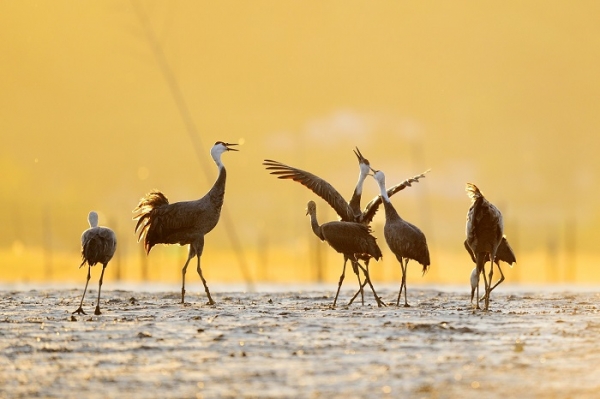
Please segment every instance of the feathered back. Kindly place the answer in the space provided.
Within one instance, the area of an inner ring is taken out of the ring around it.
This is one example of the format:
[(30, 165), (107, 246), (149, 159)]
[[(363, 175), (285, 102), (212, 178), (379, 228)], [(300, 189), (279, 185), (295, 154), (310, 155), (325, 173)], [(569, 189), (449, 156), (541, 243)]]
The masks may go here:
[(321, 232), (325, 240), (333, 248), (338, 252), (347, 255), (362, 255), (367, 254), (379, 261), (382, 255), (381, 250), (377, 244), (376, 239), (371, 233), (370, 227), (356, 222), (333, 221), (321, 225)]
[(112, 258), (115, 252), (117, 243), (116, 236), (111, 229), (103, 227), (93, 227), (86, 230), (82, 235), (82, 245), (81, 249), (82, 261), (80, 267), (86, 263), (90, 266), (93, 266), (97, 263), (107, 264)]
[(139, 230), (138, 242), (145, 238), (144, 243), (144, 247), (147, 253), (149, 253), (151, 246), (148, 239), (148, 231), (151, 225), (151, 216), (154, 209), (164, 206), (169, 205), (169, 202), (166, 196), (161, 192), (157, 190), (153, 190), (140, 200), (139, 204), (132, 212), (138, 214), (133, 217), (134, 220), (138, 220), (135, 229), (136, 234)]

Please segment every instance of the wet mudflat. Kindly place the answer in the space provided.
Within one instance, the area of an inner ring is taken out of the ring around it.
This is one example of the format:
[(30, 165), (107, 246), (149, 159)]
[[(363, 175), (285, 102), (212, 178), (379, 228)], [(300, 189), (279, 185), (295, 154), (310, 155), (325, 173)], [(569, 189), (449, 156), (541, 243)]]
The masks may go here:
[[(106, 290), (102, 294), (102, 316), (93, 316), (96, 291), (91, 289), (83, 306), (89, 315), (70, 315), (79, 303), (81, 291), (76, 289), (0, 290), (0, 398), (95, 398), (116, 397), (139, 398), (253, 398), (407, 397), (442, 398), (499, 398), (518, 397), (551, 398), (600, 398), (600, 292), (495, 290), (490, 312), (473, 311), (468, 301), (468, 292), (420, 288), (409, 289), (410, 308), (391, 306), (378, 309), (369, 293), (365, 293), (365, 305), (344, 306), (352, 295), (349, 288), (340, 295), (343, 304), (332, 310), (333, 291), (313, 290), (255, 293), (210, 291), (218, 305), (208, 306), (203, 292), (188, 290), (187, 305), (181, 305), (179, 292), (148, 292), (133, 290)], [(388, 304), (395, 300), (396, 290), (384, 289), (379, 293)]]

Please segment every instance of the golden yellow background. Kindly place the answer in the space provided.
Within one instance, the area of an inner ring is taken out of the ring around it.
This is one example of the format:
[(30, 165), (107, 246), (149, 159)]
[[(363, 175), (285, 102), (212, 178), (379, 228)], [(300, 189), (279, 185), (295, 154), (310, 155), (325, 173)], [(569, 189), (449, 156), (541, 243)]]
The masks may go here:
[[(207, 191), (217, 174), (208, 152), (215, 140), (241, 143), (240, 152), (222, 156), (228, 171), (225, 207), (232, 229), (221, 223), (207, 236), (203, 264), (207, 281), (244, 281), (243, 268), (253, 281), (294, 281), (337, 280), (343, 258), (318, 240), (310, 229), (304, 206), (316, 196), (297, 183), (275, 180), (260, 163), (267, 157), (313, 172), (327, 180), (349, 198), (359, 173), (352, 149), (357, 145), (374, 167), (385, 171), (389, 185), (431, 168), (428, 178), (392, 198), (400, 214), (427, 234), (432, 260), (431, 272), (422, 278), (416, 266), (409, 267), (409, 281), (466, 283), (472, 263), (463, 248), (465, 215), (470, 203), (464, 191), (465, 182), (474, 182), (504, 213), (506, 233), (519, 261), (512, 270), (505, 268), (508, 282), (600, 282), (599, 228), (600, 68), (600, 3), (595, 1), (337, 1), (0, 1), (0, 281), (83, 281), (85, 272), (77, 271), (81, 233), (87, 228), (87, 212), (98, 210), (101, 224), (114, 228), (119, 240), (117, 254), (107, 270), (107, 279), (177, 281), (187, 252), (185, 248), (158, 246), (145, 258), (133, 232), (132, 210), (142, 195), (154, 188), (162, 190), (172, 202), (199, 198)], [(376, 281), (399, 281), (400, 269), (383, 240), (383, 210), (373, 222), (385, 258), (371, 267)], [(321, 200), (317, 203), (321, 224), (337, 217)], [(363, 204), (378, 193), (371, 177), (366, 181)], [(233, 253), (232, 234), (239, 240), (242, 252)], [(193, 268), (189, 281), (198, 280)]]

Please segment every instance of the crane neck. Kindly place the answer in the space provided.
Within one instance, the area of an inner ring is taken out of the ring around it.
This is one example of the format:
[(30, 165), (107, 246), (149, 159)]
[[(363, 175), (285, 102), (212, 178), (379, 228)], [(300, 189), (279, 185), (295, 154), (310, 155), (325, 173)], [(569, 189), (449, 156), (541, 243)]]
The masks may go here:
[(216, 206), (220, 208), (224, 202), (224, 198), (227, 173), (225, 167), (221, 164), (219, 167), (219, 173), (217, 178), (215, 182), (209, 192), (209, 197), (210, 195), (211, 200)]
[(88, 222), (90, 226), (90, 228), (93, 228), (98, 227), (98, 214), (95, 212), (93, 211), (89, 213), (88, 218)]
[(385, 180), (378, 180), (378, 182), (383, 203), (386, 216), (386, 219), (390, 220), (391, 219), (400, 219), (400, 217), (396, 210), (392, 204), (386, 190), (385, 185)]
[(383, 201), (389, 203), (390, 203), (390, 199), (387, 193), (387, 191), (385, 185), (385, 181), (381, 180), (380, 182), (378, 179), (378, 184), (380, 189), (380, 193)]
[(213, 159), (217, 166), (219, 170), (219, 171), (224, 168), (224, 164), (222, 163), (221, 158), (222, 152), (213, 152), (215, 153), (211, 153)]
[(360, 172), (357, 184), (354, 190), (353, 194), (349, 203), (350, 208), (356, 216), (361, 214), (360, 204), (363, 188), (364, 182), (367, 175)]
[(321, 231), (321, 227), (318, 223), (316, 215), (316, 212), (311, 212), (309, 213), (310, 217), (311, 227), (315, 235), (321, 239), (322, 240), (324, 240), (324, 238)]

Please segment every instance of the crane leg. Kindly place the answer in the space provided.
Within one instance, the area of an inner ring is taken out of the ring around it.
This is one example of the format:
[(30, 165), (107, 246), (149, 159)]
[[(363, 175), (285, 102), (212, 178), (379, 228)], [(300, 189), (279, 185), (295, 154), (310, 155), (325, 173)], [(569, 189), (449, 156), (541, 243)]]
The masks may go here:
[(200, 253), (196, 255), (198, 260), (197, 265), (197, 271), (199, 275), (204, 286), (205, 291), (208, 298), (208, 305), (214, 305), (215, 303), (212, 298), (207, 284), (205, 279), (203, 276), (202, 271), (200, 265)]
[(83, 302), (87, 289), (88, 285), (91, 275), (91, 266), (88, 265), (88, 269), (87, 278), (83, 294), (80, 304), (79, 308), (75, 311), (71, 313), (73, 314), (78, 313), (78, 314), (82, 314), (86, 315), (86, 314), (83, 310), (82, 306)]
[(366, 263), (366, 268), (364, 268), (357, 263), (358, 266), (362, 269), (364, 274), (365, 274), (365, 281), (363, 285), (368, 283), (372, 291), (378, 305), (378, 307), (386, 306), (385, 304), (377, 294), (372, 284), (368, 270), (368, 260)]
[(103, 266), (101, 274), (99, 281), (99, 286), (98, 295), (97, 306), (96, 306), (94, 314), (96, 315), (100, 315), (101, 314), (100, 307), (100, 301), (101, 289), (103, 282), (103, 277), (107, 264), (103, 264)]
[(483, 265), (481, 274), (483, 275), (485, 294), (484, 292), (485, 301), (484, 310), (489, 310), (489, 294), (488, 296), (489, 290), (489, 285), (485, 272), (485, 262)]
[(364, 295), (363, 284), (360, 279), (359, 265), (357, 261), (354, 259), (350, 259), (352, 265), (353, 271), (356, 275), (358, 279), (359, 287), (359, 291), (361, 295), (361, 302), (364, 307)]
[(346, 256), (344, 259), (343, 271), (339, 279), (338, 286), (335, 298), (332, 306), (335, 307), (342, 283), (345, 277), (345, 272), (347, 260)]
[(407, 301), (407, 293), (406, 280), (408, 261), (410, 260), (406, 259), (405, 260), (403, 271), (403, 279), (402, 277), (404, 288), (404, 293), (405, 303), (404, 307), (410, 307), (410, 306)]
[(182, 269), (182, 281), (181, 300), (181, 304), (183, 304), (186, 290), (185, 292), (185, 277), (188, 265), (190, 260), (194, 255), (192, 247), (190, 245), (190, 248), (188, 258)]
[(497, 248), (492, 250), (490, 254), (490, 269), (491, 267), (489, 281), (486, 281), (484, 273), (484, 281), (486, 285), (485, 304), (485, 310), (489, 310), (489, 305), (491, 289), (490, 288), (492, 280), (494, 260), (496, 256), (496, 254)]
[[(362, 284), (361, 287), (364, 291), (364, 288), (368, 283), (370, 287), (371, 288), (376, 300), (378, 307), (386, 306), (384, 302), (381, 299), (376, 293), (373, 286), (371, 280), (370, 282), (369, 265), (369, 261), (368, 258), (365, 262), (365, 267), (363, 267), (357, 262), (359, 268), (362, 269), (364, 274), (365, 274), (366, 278)], [(350, 306), (356, 298), (360, 292), (360, 288), (355, 294), (349, 303), (348, 306)]]
[(502, 270), (499, 264), (500, 263), (496, 263), (497, 266), (501, 276), (499, 280), (495, 283), (495, 285), (490, 288), (490, 292), (503, 282), (505, 279), (504, 275), (503, 274)]
[(404, 261), (403, 260), (402, 258), (398, 258), (401, 266), (402, 276), (400, 289), (397, 300), (397, 306), (399, 306), (399, 304), (402, 294), (403, 289), (404, 291), (405, 302), (404, 307), (410, 307), (410, 306), (407, 301), (406, 284), (406, 275), (408, 260)]
[[(352, 298), (348, 304), (349, 307), (357, 297), (361, 291), (361, 289), (364, 290), (364, 288), (368, 282), (367, 279), (365, 279), (362, 284)], [(365, 269), (361, 266), (359, 264), (359, 266), (363, 271), (367, 276), (368, 272), (368, 261), (365, 262), (366, 266), (366, 272)]]
[[(485, 256), (480, 253), (477, 253), (476, 256), (477, 279), (476, 292), (476, 298), (480, 298), (479, 291), (479, 283), (482, 272), (484, 275), (484, 280), (485, 278), (484, 266), (485, 264)], [(476, 299), (475, 308), (477, 309), (481, 309), (479, 305), (479, 301), (477, 300)]]
[[(489, 284), (491, 287), (492, 282), (493, 272), (493, 268), (494, 264), (492, 262), (491, 264), (491, 268), (488, 278), (489, 276)], [(489, 289), (489, 293), (485, 295), (489, 295), (495, 286)], [(484, 296), (479, 299), (480, 301), (484, 301), (485, 300), (485, 296)]]
[(400, 263), (402, 275), (400, 288), (397, 300), (397, 304), (395, 305), (399, 306), (399, 303), (401, 298), (402, 292), (404, 288), (404, 275), (405, 275), (403, 259), (400, 257), (398, 259)]

